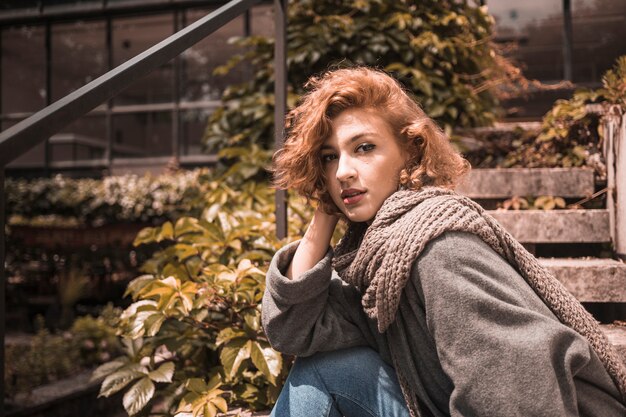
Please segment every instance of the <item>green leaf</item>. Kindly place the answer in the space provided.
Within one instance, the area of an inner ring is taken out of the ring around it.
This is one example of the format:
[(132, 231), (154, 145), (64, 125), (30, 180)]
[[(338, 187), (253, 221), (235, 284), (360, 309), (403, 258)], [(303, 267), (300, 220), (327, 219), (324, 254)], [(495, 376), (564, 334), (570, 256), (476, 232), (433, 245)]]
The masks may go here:
[(122, 344), (124, 345), (126, 353), (133, 358), (137, 358), (140, 352), (143, 347), (144, 343), (142, 338), (137, 338), (135, 339), (127, 337), (122, 337)]
[(137, 364), (133, 364), (115, 372), (106, 377), (102, 383), (99, 396), (109, 397), (110, 395), (114, 394), (122, 389), (131, 382), (137, 378), (145, 376), (145, 368)]
[(153, 396), (155, 391), (155, 384), (147, 377), (141, 379), (126, 392), (123, 398), (123, 405), (129, 416), (137, 414), (141, 410), (143, 409)]
[[(260, 321), (261, 319), (259, 310), (254, 309), (247, 309), (243, 314), (245, 323), (251, 330), (255, 332), (259, 330), (261, 325)], [(249, 297), (249, 302), (251, 301), (251, 297)]]
[(153, 371), (149, 372), (148, 376), (152, 381), (157, 382), (172, 382), (172, 377), (174, 373), (175, 367), (173, 362), (167, 362), (162, 364), (159, 368)]
[(155, 336), (159, 331), (162, 325), (167, 317), (158, 312), (146, 318), (144, 324), (145, 332), (146, 336), (151, 337)]
[(251, 348), (251, 341), (243, 339), (234, 339), (222, 348), (220, 355), (220, 360), (224, 368), (224, 370), (228, 378), (233, 378), (236, 374), (244, 360), (250, 358)]
[(130, 322), (130, 326), (126, 334), (129, 337), (133, 339), (139, 338), (145, 334), (145, 322), (149, 317), (159, 313), (152, 311), (140, 311), (135, 314), (133, 318)]
[(158, 232), (157, 231), (156, 238), (156, 242), (160, 242), (164, 240), (170, 240), (174, 238), (174, 232), (173, 228), (172, 223), (168, 221), (163, 224)]
[(263, 347), (256, 340), (251, 343), (251, 353), (250, 355), (253, 363), (265, 376), (272, 384), (276, 383), (276, 377), (280, 374), (282, 366), (282, 359), (281, 355), (270, 347), (269, 346)]
[(152, 282), (157, 279), (152, 275), (142, 275), (130, 281), (123, 296), (125, 297), (131, 294), (135, 295)]
[(142, 244), (146, 244), (155, 242), (156, 238), (156, 228), (150, 227), (146, 227), (140, 231), (136, 237), (133, 242), (133, 246), (138, 246)]
[(198, 224), (198, 219), (190, 217), (182, 217), (176, 221), (175, 228), (174, 226), (175, 237), (178, 238), (183, 235), (190, 233), (202, 233), (202, 228)]
[(198, 251), (194, 246), (186, 244), (180, 243), (174, 246), (176, 251), (177, 256), (180, 261), (183, 261), (192, 256), (198, 255)]
[(223, 344), (233, 339), (238, 338), (246, 337), (246, 333), (244, 331), (230, 327), (226, 327), (218, 333), (216, 340), (216, 345), (218, 346)]
[(128, 358), (122, 357), (114, 360), (110, 362), (105, 363), (96, 368), (93, 372), (90, 380), (94, 381), (104, 377), (110, 374), (128, 364)]
[(208, 387), (206, 383), (200, 378), (189, 378), (185, 383), (185, 387), (189, 390), (195, 393), (200, 394), (201, 394), (208, 390)]

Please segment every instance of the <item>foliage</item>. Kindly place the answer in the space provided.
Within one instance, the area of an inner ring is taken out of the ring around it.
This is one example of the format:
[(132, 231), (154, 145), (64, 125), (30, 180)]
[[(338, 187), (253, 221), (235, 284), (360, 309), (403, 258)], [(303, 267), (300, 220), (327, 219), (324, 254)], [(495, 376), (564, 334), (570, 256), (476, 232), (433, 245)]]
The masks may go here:
[(82, 317), (76, 320), (70, 331), (55, 335), (45, 328), (43, 318), (38, 318), (39, 329), (26, 345), (18, 344), (8, 344), (6, 348), (4, 384), (7, 397), (14, 398), (20, 393), (28, 393), (34, 388), (43, 384), (49, 383), (74, 374), (83, 369), (87, 369), (100, 364), (118, 355), (120, 351), (114, 329), (105, 319), (116, 314), (113, 308), (109, 307), (103, 314), (102, 318), (95, 319), (89, 316)]
[(515, 196), (504, 201), (498, 205), (500, 209), (509, 210), (544, 210), (565, 209), (566, 207), (566, 201), (561, 197), (550, 196), (524, 197)]
[(122, 348), (116, 334), (116, 330), (121, 312), (119, 308), (115, 308), (112, 304), (108, 304), (102, 311), (98, 317), (93, 317), (89, 315), (78, 317), (71, 326), (69, 333), (72, 335), (73, 345), (79, 348), (81, 365), (86, 367), (106, 362), (122, 354)]
[[(303, 92), (303, 85), (310, 76), (334, 67), (365, 65), (381, 68), (393, 74), (414, 94), (426, 112), (450, 132), (453, 127), (485, 125), (493, 121), (497, 101), (494, 86), (503, 85), (509, 90), (517, 88), (515, 82), (523, 80), (518, 69), (505, 60), (491, 42), (493, 21), (486, 8), (469, 1), (451, 2), (429, 1), (349, 0), (322, 1), (305, 0), (289, 3), (287, 25), (288, 105), (292, 107)], [(205, 135), (205, 145), (209, 151), (235, 146), (247, 146), (253, 142), (269, 149), (273, 136), (273, 40), (262, 37), (234, 39), (235, 43), (248, 51), (231, 59), (229, 63), (216, 69), (216, 73), (223, 75), (242, 62), (255, 68), (253, 78), (245, 84), (228, 87), (222, 99), (222, 104), (211, 117)]]
[(203, 186), (212, 174), (206, 168), (153, 177), (148, 175), (142, 176), (132, 175), (112, 176), (101, 179), (72, 179), (58, 175), (52, 178), (40, 178), (32, 180), (16, 179), (7, 179), (5, 188), (7, 217), (10, 224), (34, 221), (48, 225), (45, 218), (72, 226), (83, 224), (95, 226), (115, 222), (161, 222), (165, 219), (176, 218), (183, 214), (192, 214), (199, 213), (195, 203), (205, 192)]
[(496, 166), (507, 167), (571, 167), (588, 166), (594, 168), (600, 176), (604, 176), (604, 167), (601, 156), (601, 133), (599, 129), (601, 115), (596, 111), (590, 111), (588, 104), (600, 104), (606, 113), (612, 105), (626, 112), (626, 55), (618, 58), (613, 68), (607, 71), (602, 78), (603, 87), (595, 90), (582, 89), (575, 92), (571, 99), (557, 101), (549, 112), (544, 115), (540, 132), (525, 132), (520, 129), (504, 134), (497, 131), (482, 138), (485, 145), (480, 150), (467, 153), (470, 161), (478, 167)]
[[(273, 192), (259, 177), (263, 177), (262, 162), (268, 153), (256, 147), (251, 150), (233, 148), (222, 151), (221, 156), (236, 162), (220, 172), (222, 176), (203, 185), (207, 191), (200, 205), (204, 210), (196, 217), (181, 217), (173, 222), (168, 221), (159, 226), (145, 228), (136, 236), (135, 245), (154, 245), (158, 249), (142, 266), (143, 274), (129, 284), (126, 292), (134, 302), (121, 314), (118, 331), (126, 351), (126, 355), (102, 366), (94, 373), (94, 377), (105, 377), (99, 394), (106, 397), (125, 389), (123, 404), (129, 415), (137, 414), (148, 415), (154, 407), (167, 415), (214, 417), (218, 410), (225, 411), (228, 403), (245, 405), (252, 408), (265, 408), (274, 402), (287, 371), (284, 357), (271, 348), (260, 325), (260, 306), (268, 264), (274, 252), (285, 243), (275, 238)], [(309, 208), (300, 199), (290, 198), (290, 228), (292, 236), (301, 234)]]

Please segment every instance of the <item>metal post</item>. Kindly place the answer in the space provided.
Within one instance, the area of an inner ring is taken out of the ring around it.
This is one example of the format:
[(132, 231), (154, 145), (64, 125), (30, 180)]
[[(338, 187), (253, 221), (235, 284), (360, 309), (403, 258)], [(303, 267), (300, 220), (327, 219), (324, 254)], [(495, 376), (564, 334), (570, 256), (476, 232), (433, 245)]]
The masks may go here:
[[(179, 69), (180, 73), (179, 78), (179, 91), (186, 91), (187, 82), (186, 73), (187, 68), (186, 63), (186, 59), (183, 57), (181, 57), (179, 63)], [(187, 132), (181, 126), (180, 133), (180, 151), (182, 155), (190, 155), (189, 146), (189, 136)], [(187, 10), (183, 10), (181, 17), (181, 27), (183, 28), (187, 27)]]
[[(180, 81), (181, 65), (180, 66), (181, 59), (179, 54), (173, 59), (173, 83), (172, 87), (173, 91), (172, 128), (172, 153), (175, 167), (178, 167), (180, 158), (180, 91), (181, 79)], [(174, 33), (178, 32), (181, 28), (180, 19), (180, 13), (178, 9), (173, 11), (174, 29), (173, 27)]]
[[(47, 21), (45, 27), (45, 78), (46, 82), (45, 91), (45, 104), (47, 108), (52, 102), (52, 42), (51, 25), (50, 21)], [(51, 147), (49, 137), (45, 139), (44, 152), (44, 169), (46, 177), (50, 175)]]
[(4, 384), (5, 364), (5, 332), (6, 310), (6, 296), (5, 292), (6, 284), (5, 255), (5, 182), (4, 174), (5, 172), (5, 166), (0, 166), (0, 191), (2, 194), (0, 201), (0, 340), (0, 373), (2, 376), (2, 380), (0, 383), (0, 417), (4, 417), (5, 413), (5, 388)]
[(564, 80), (571, 81), (573, 80), (572, 49), (573, 37), (571, 7), (571, 0), (563, 0), (563, 44)]
[[(2, 82), (3, 77), (2, 76), (2, 64), (3, 58), (2, 54), (3, 36), (3, 29), (0, 25), (0, 115), (2, 115), (3, 104), (2, 101)], [(0, 132), (2, 129), (2, 123), (0, 118)]]
[[(274, 89), (275, 97), (275, 112), (274, 116), (275, 128), (275, 149), (277, 150), (283, 147), (286, 106), (287, 83), (286, 38), (286, 15), (288, 0), (274, 0), (275, 30), (275, 48), (274, 52), (275, 80), (275, 85)], [(286, 190), (277, 190), (275, 196), (275, 202), (276, 232), (279, 239), (287, 238), (287, 217)]]
[[(114, 138), (113, 117), (112, 115), (113, 99), (108, 99), (106, 103), (106, 113), (105, 117), (106, 129), (106, 145), (105, 156), (108, 176), (112, 174), (112, 167)], [(110, 15), (107, 15), (106, 20), (106, 41), (107, 67), (107, 72), (113, 69), (113, 52), (112, 29), (112, 20)], [(106, 8), (106, 0), (102, 5)]]
[[(4, 166), (0, 166), (0, 191), (2, 198), (0, 198), (0, 345), (0, 375), (2, 375), (2, 381), (0, 381), (0, 417), (4, 417), (5, 413), (5, 405), (4, 401), (5, 395), (4, 379), (5, 369), (5, 353), (4, 349), (5, 343), (5, 323), (6, 301), (5, 288), (6, 284), (5, 269), (5, 227), (4, 218), (5, 214), (4, 203), (5, 199), (4, 180)], [(1, 94), (2, 78), (2, 51), (3, 31), (0, 26), (0, 114), (2, 114), (2, 98)], [(1, 121), (0, 122), (0, 131), (2, 130)]]

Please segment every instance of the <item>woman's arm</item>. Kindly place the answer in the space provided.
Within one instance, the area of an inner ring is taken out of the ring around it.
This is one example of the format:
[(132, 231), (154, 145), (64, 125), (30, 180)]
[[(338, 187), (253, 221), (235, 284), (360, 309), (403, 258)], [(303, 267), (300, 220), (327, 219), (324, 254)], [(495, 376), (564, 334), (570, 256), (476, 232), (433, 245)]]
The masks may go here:
[(297, 278), (317, 264), (326, 254), (328, 250), (332, 236), (339, 219), (337, 215), (330, 215), (325, 213), (318, 207), (315, 212), (313, 218), (308, 227), (296, 251), (285, 275), (290, 279)]
[(563, 416), (592, 415), (618, 416), (624, 410), (616, 399), (617, 392), (608, 375), (585, 338), (558, 321), (516, 270), (479, 238), (466, 233), (448, 232), (429, 244), (416, 263), (414, 270), (422, 289), (428, 327), (434, 339), (441, 366), (453, 383), (449, 406), (452, 416), (518, 416), (540, 415)]
[(300, 356), (308, 356), (320, 351), (328, 351), (352, 346), (369, 345), (377, 349), (379, 336), (373, 333), (374, 326), (365, 315), (361, 307), (360, 295), (356, 289), (343, 282), (334, 272), (331, 265), (333, 252), (329, 245), (337, 219), (317, 211), (302, 240), (288, 245), (277, 252), (272, 261), (266, 277), (266, 287), (262, 308), (262, 318), (264, 329), (269, 341), (275, 349), (284, 353)]

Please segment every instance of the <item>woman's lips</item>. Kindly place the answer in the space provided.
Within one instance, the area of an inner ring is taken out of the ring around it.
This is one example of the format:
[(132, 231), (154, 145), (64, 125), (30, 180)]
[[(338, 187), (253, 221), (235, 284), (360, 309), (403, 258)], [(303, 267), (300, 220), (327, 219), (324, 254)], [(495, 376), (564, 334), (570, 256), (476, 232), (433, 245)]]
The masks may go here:
[(344, 204), (347, 205), (352, 205), (358, 203), (364, 196), (365, 192), (361, 192), (355, 195), (347, 196), (342, 199)]

